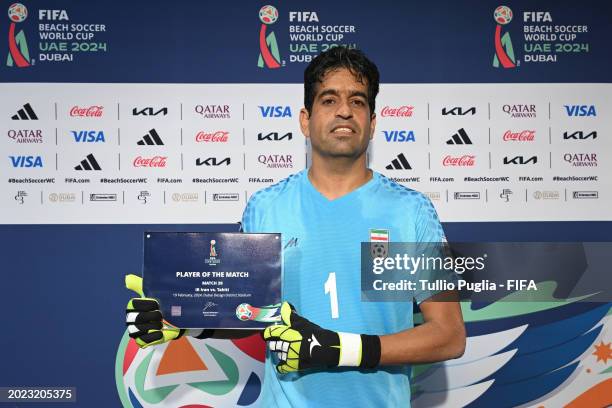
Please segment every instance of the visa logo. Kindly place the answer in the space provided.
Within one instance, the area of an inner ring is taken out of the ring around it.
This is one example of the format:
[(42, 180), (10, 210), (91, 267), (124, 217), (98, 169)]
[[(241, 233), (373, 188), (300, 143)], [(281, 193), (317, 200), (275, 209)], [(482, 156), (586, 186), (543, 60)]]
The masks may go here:
[(80, 131), (71, 131), (74, 138), (75, 142), (105, 142), (105, 139), (103, 131), (87, 131), (84, 130)]
[(415, 138), (414, 131), (410, 130), (411, 131), (400, 131), (395, 130), (391, 131), (383, 131), (385, 138), (387, 142), (414, 142)]
[(9, 156), (13, 167), (17, 168), (18, 167), (25, 167), (29, 168), (32, 167), (43, 167), (42, 156)]
[(595, 105), (564, 105), (568, 116), (597, 116), (596, 114)]
[(258, 106), (261, 112), (262, 117), (271, 118), (292, 117), (291, 110), (289, 106)]

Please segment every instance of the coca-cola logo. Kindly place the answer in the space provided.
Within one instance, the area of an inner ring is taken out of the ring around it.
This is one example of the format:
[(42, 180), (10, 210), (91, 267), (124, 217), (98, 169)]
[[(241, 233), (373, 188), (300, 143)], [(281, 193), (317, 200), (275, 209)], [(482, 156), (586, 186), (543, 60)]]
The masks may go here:
[(103, 117), (103, 112), (104, 106), (92, 105), (92, 106), (86, 107), (73, 106), (70, 111), (70, 117)]
[(381, 117), (412, 117), (414, 108), (414, 106), (405, 105), (395, 108), (390, 107), (386, 105), (381, 111)]
[(504, 141), (520, 141), (518, 142), (533, 141), (535, 138), (535, 130), (524, 130), (520, 132), (512, 132), (509, 130), (504, 133), (503, 138)]
[(166, 167), (167, 161), (167, 157), (163, 156), (154, 156), (150, 158), (144, 158), (141, 156), (139, 156), (134, 159), (133, 164), (134, 167), (145, 167), (162, 168)]
[(448, 167), (446, 166), (465, 167), (471, 167), (475, 165), (475, 160), (476, 156), (474, 155), (452, 156), (448, 155), (444, 157), (442, 162), (443, 166)]
[(227, 131), (218, 131), (211, 133), (207, 133), (203, 131), (199, 131), (196, 135), (195, 140), (197, 142), (228, 142), (229, 132)]

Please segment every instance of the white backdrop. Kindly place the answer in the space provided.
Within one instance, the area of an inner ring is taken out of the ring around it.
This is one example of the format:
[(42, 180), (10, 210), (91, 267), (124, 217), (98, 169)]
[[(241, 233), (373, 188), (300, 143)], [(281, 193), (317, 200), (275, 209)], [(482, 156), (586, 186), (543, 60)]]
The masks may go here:
[[(308, 147), (298, 125), (298, 113), (302, 104), (303, 86), (295, 84), (162, 84), (0, 84), (0, 93), (12, 96), (0, 100), (3, 172), (0, 224), (100, 223), (218, 223), (239, 221), (246, 201), (252, 193), (306, 167)], [(372, 168), (430, 196), (443, 221), (510, 221), (610, 220), (611, 190), (609, 157), (612, 145), (608, 135), (612, 125), (611, 84), (383, 84), (377, 102), (378, 124), (368, 159)], [(91, 153), (102, 170), (74, 170)], [(134, 167), (135, 159), (153, 160), (165, 160), (165, 167)], [(144, 138), (154, 128), (164, 145), (147, 145)], [(533, 136), (533, 141), (503, 140), (506, 132)], [(228, 137), (226, 141), (196, 141), (199, 133)], [(18, 116), (28, 103), (39, 119)], [(95, 111), (99, 116), (79, 116), (74, 108)], [(443, 166), (457, 159), (471, 166)], [(220, 166), (202, 164), (213, 156)], [(410, 116), (387, 116), (396, 109)], [(595, 115), (573, 116), (567, 113), (590, 113)], [(521, 111), (518, 117), (511, 117), (512, 111)], [(134, 110), (147, 113), (134, 116)], [(580, 141), (578, 130), (586, 137)], [(272, 110), (279, 117), (269, 117)]]

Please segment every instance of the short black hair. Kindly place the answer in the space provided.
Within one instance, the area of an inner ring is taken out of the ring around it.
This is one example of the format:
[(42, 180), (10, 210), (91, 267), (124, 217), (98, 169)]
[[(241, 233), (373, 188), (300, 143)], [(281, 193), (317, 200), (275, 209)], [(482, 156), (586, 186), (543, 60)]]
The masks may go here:
[(368, 103), (371, 113), (374, 114), (375, 110), (375, 99), (379, 91), (379, 72), (377, 66), (365, 56), (363, 52), (359, 50), (340, 46), (331, 48), (315, 57), (306, 68), (304, 72), (304, 105), (309, 114), (311, 113), (318, 84), (322, 82), (324, 76), (331, 71), (342, 68), (346, 68), (356, 76), (359, 81), (363, 82), (364, 77), (367, 82), (368, 94)]

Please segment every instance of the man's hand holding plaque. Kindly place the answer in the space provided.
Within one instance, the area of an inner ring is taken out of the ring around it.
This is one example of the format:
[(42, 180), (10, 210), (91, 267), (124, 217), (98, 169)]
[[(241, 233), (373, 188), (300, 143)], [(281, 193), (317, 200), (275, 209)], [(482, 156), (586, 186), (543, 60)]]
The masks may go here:
[(281, 324), (275, 324), (266, 328), (263, 333), (263, 338), (268, 344), (270, 351), (276, 353), (279, 361), (276, 367), (279, 374), (316, 368), (351, 367), (359, 367), (363, 369), (370, 369), (375, 367), (379, 364), (381, 352), (380, 338), (376, 335), (358, 334), (339, 332), (325, 329), (298, 315), (293, 306), (287, 302), (283, 302), (281, 308)]
[(191, 330), (180, 329), (173, 327), (164, 321), (158, 301), (154, 299), (144, 297), (142, 290), (142, 278), (135, 275), (128, 275), (126, 278), (126, 287), (138, 293), (141, 297), (129, 299), (126, 309), (126, 323), (128, 328), (129, 336), (133, 338), (139, 347), (144, 348), (164, 343), (169, 341), (174, 340), (186, 335), (201, 339), (210, 337), (214, 334), (214, 330), (207, 329), (199, 330)]

